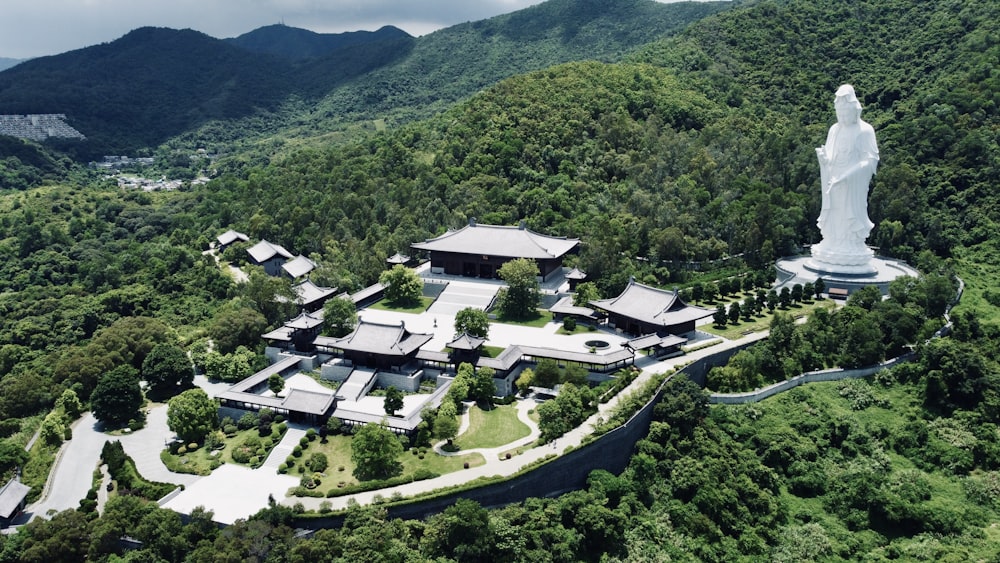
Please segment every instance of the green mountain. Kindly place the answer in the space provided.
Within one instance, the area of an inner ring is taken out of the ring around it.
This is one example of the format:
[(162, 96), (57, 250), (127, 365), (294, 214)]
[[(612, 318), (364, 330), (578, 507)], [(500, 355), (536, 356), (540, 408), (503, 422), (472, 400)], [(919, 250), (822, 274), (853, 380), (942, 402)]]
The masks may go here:
[(321, 57), (342, 49), (390, 40), (410, 38), (409, 34), (392, 26), (385, 26), (373, 32), (361, 31), (332, 34), (323, 34), (279, 24), (259, 28), (238, 37), (224, 40), (231, 44), (253, 52), (275, 55), (293, 60)]
[(64, 113), (78, 130), (85, 131), (89, 141), (75, 148), (86, 156), (133, 151), (137, 148), (156, 146), (169, 138), (212, 121), (224, 121), (250, 117), (273, 116), (291, 96), (320, 95), (338, 83), (380, 65), (406, 51), (410, 39), (384, 40), (346, 45), (323, 58), (311, 59), (297, 64), (282, 57), (249, 51), (192, 30), (140, 28), (113, 42), (50, 57), (37, 58), (0, 74), (0, 113)]
[(660, 4), (651, 0), (551, 0), (537, 7), (483, 22), (460, 25), (417, 40), (391, 27), (368, 33), (323, 35), (281, 26), (270, 26), (231, 40), (217, 40), (192, 30), (138, 29), (113, 42), (50, 57), (39, 58), (0, 73), (0, 113), (65, 113), (70, 123), (89, 138), (72, 149), (79, 157), (89, 157), (153, 147), (186, 132), (189, 143), (229, 143), (238, 138), (267, 137), (281, 131), (285, 137), (323, 134), (347, 122), (391, 115), (399, 120), (428, 115), (504, 77), (566, 61), (590, 58), (613, 60), (627, 50), (682, 28), (687, 23), (731, 5), (727, 3)]
[(330, 127), (328, 123), (387, 117), (404, 121), (431, 115), (504, 78), (574, 60), (615, 61), (632, 48), (677, 33), (693, 21), (732, 7), (733, 2), (686, 2), (665, 4), (648, 0), (550, 0), (526, 9), (480, 21), (456, 25), (419, 38), (410, 55), (330, 93), (310, 116), (320, 130)]

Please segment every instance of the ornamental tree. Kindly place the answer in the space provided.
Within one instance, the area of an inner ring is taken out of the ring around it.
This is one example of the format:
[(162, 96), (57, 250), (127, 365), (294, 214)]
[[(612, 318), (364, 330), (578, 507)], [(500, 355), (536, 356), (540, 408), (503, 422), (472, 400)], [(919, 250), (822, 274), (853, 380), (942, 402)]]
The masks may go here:
[(144, 399), (139, 384), (139, 376), (137, 371), (129, 365), (123, 365), (106, 372), (100, 379), (91, 396), (91, 408), (96, 419), (106, 424), (114, 426), (120, 426), (132, 419), (137, 418)]
[(393, 416), (404, 407), (403, 392), (394, 386), (389, 386), (386, 390), (386, 394), (384, 400), (384, 409), (386, 414)]
[(349, 299), (340, 297), (336, 297), (327, 301), (324, 306), (324, 331), (327, 335), (335, 337), (342, 337), (353, 332), (358, 320), (356, 305)]
[(186, 391), (172, 398), (168, 403), (167, 421), (169, 429), (176, 433), (185, 442), (199, 442), (211, 431), (219, 427), (218, 406), (201, 388), (194, 388)]
[(192, 385), (194, 374), (191, 362), (184, 350), (175, 344), (169, 343), (159, 343), (151, 350), (144, 360), (142, 366), (142, 376), (148, 382), (150, 395), (159, 398), (170, 397)]
[(414, 271), (398, 263), (393, 268), (382, 273), (379, 277), (379, 283), (386, 286), (385, 296), (388, 301), (397, 304), (415, 304), (419, 302), (423, 289), (423, 282)]
[(487, 313), (480, 309), (473, 307), (467, 307), (457, 312), (455, 319), (455, 331), (458, 336), (464, 333), (481, 338), (488, 338), (489, 328), (489, 319)]
[(279, 395), (285, 386), (285, 380), (280, 374), (276, 373), (269, 376), (267, 381), (269, 390), (275, 395)]
[(397, 458), (403, 451), (403, 446), (393, 433), (383, 424), (370, 423), (363, 426), (355, 433), (351, 441), (351, 458), (355, 466), (354, 474), (359, 480), (382, 479), (396, 475), (401, 471), (402, 465)]
[(502, 315), (515, 319), (523, 319), (531, 317), (537, 307), (539, 299), (539, 284), (538, 279), (539, 271), (537, 265), (533, 260), (519, 258), (506, 262), (498, 271), (500, 278), (504, 280), (508, 286), (502, 290), (498, 302), (498, 306)]

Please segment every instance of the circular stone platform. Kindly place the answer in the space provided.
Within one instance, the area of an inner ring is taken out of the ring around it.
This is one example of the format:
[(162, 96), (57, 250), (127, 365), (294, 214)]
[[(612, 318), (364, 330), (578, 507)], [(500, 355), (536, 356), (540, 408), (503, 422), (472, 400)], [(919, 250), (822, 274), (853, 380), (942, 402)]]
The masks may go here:
[(776, 266), (778, 277), (776, 288), (787, 287), (791, 288), (795, 284), (815, 283), (817, 279), (822, 278), (826, 287), (844, 289), (850, 294), (864, 286), (876, 285), (885, 296), (888, 292), (889, 283), (895, 279), (905, 276), (920, 277), (920, 272), (899, 260), (877, 256), (870, 260), (876, 272), (869, 274), (857, 274), (816, 271), (809, 263), (812, 259), (811, 254), (793, 257), (783, 258), (776, 261)]

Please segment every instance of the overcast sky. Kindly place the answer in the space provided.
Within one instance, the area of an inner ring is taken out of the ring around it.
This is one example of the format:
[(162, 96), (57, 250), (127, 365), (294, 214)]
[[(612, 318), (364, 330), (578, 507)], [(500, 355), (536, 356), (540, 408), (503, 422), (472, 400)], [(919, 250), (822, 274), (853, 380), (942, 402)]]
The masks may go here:
[(543, 0), (0, 0), (0, 57), (25, 58), (56, 54), (117, 39), (133, 29), (145, 26), (195, 29), (217, 38), (234, 37), (262, 26), (283, 22), (287, 25), (324, 33), (361, 30), (374, 30), (384, 25), (394, 25), (413, 35), (422, 35), (443, 27), (514, 11), (536, 4)]

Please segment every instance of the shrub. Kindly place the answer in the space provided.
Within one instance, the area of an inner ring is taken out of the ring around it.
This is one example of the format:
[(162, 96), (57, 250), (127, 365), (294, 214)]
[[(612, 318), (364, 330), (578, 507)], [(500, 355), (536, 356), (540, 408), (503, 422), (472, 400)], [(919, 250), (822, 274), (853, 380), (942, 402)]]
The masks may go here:
[(256, 456), (252, 456), (249, 461), (249, 465), (255, 467), (259, 465), (260, 463), (260, 457)]
[(284, 421), (284, 416), (280, 414), (276, 414), (274, 418), (274, 422), (279, 423), (283, 423)]
[(305, 436), (304, 436), (300, 438), (299, 445), (303, 447), (307, 447), (309, 443), (309, 439)]
[(318, 473), (322, 473), (328, 468), (328, 460), (326, 455), (320, 452), (316, 452), (309, 458), (308, 465), (311, 470)]
[(299, 465), (297, 468), (298, 473), (303, 474), (305, 473), (305, 469), (306, 469), (304, 465)]
[(192, 451), (190, 452), (196, 451), (199, 447), (198, 443), (193, 442), (188, 444), (187, 445), (188, 451)]
[(292, 455), (296, 457), (296, 458), (301, 457), (302, 453), (302, 447), (298, 445), (297, 445), (293, 448)]
[(320, 504), (319, 512), (323, 515), (332, 511), (332, 502), (323, 500)]
[(187, 453), (187, 447), (184, 445), (180, 445), (177, 449), (177, 454), (179, 455), (183, 455)]
[(312, 441), (316, 439), (317, 434), (316, 430), (312, 428), (309, 428), (306, 433), (305, 437), (306, 437), (308, 441)]
[(245, 464), (249, 463), (251, 459), (252, 455), (252, 450), (248, 447), (244, 445), (240, 445), (233, 450), (231, 454), (234, 461), (238, 463)]
[(247, 412), (238, 420), (237, 426), (239, 430), (247, 430), (253, 428), (257, 426), (259, 421), (259, 417), (255, 413)]
[(577, 325), (575, 318), (571, 317), (567, 317), (564, 319), (563, 326), (564, 330), (568, 332), (575, 332)]
[(294, 456), (290, 455), (286, 458), (285, 462), (288, 467), (291, 467), (295, 465), (296, 459)]
[(288, 468), (288, 464), (283, 463), (278, 466), (278, 473), (283, 474), (287, 473)]
[(238, 431), (238, 427), (232, 423), (227, 425), (223, 426), (223, 431), (227, 437), (231, 437), (235, 435)]

